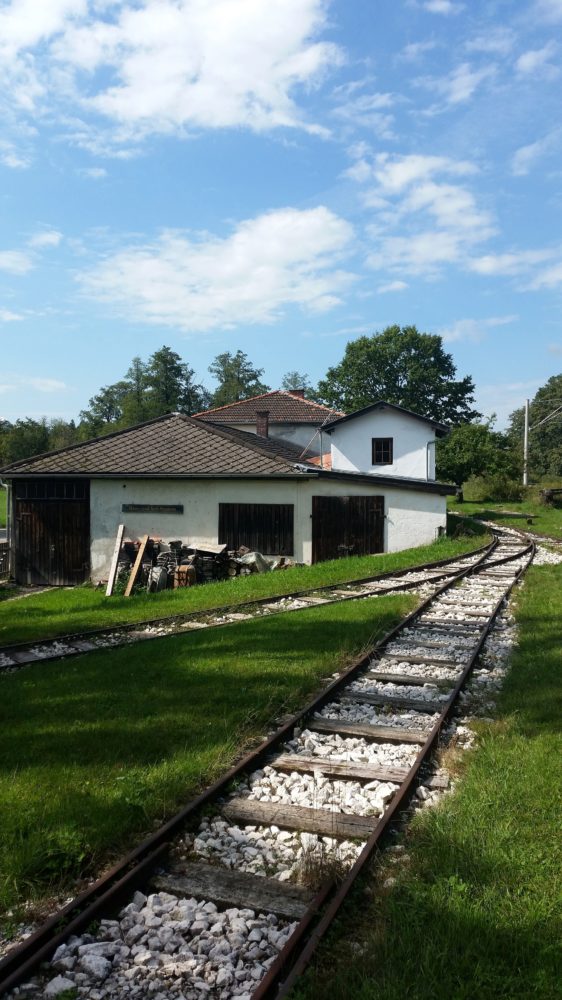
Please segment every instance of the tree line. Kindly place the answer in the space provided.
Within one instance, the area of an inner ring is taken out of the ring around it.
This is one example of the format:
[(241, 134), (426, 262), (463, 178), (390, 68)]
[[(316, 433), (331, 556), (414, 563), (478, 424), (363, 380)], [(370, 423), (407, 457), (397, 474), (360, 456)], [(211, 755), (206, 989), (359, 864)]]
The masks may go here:
[[(499, 476), (507, 479), (520, 477), (522, 462), (523, 408), (512, 413), (506, 433), (494, 430), (494, 419), (485, 419), (474, 407), (475, 384), (470, 376), (458, 378), (452, 356), (445, 351), (441, 336), (419, 332), (415, 326), (392, 326), (369, 336), (362, 336), (348, 343), (340, 362), (330, 368), (315, 387), (305, 372), (287, 371), (278, 389), (304, 389), (307, 397), (347, 413), (382, 399), (452, 426), (452, 433), (438, 444), (438, 474), (441, 479), (461, 484), (471, 476)], [(221, 406), (270, 391), (270, 387), (262, 381), (265, 369), (255, 367), (243, 351), (219, 353), (207, 369), (217, 384), (212, 391), (198, 379), (193, 368), (165, 344), (145, 361), (135, 356), (122, 379), (99, 389), (75, 421), (23, 418), (13, 423), (0, 419), (0, 466), (46, 451), (58, 449), (175, 411), (190, 415), (212, 407)], [(532, 424), (539, 425), (533, 435), (530, 471), (535, 477), (562, 476), (562, 438), (560, 421), (547, 419), (556, 396), (562, 406), (562, 374), (552, 378), (537, 392), (531, 408)]]

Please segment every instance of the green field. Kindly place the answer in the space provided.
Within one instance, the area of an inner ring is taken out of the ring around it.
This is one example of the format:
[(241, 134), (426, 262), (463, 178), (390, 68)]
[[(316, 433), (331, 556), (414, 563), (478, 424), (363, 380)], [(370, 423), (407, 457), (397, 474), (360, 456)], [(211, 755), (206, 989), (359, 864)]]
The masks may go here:
[(486, 535), (472, 537), (463, 535), (457, 538), (443, 538), (430, 545), (395, 553), (342, 559), (261, 575), (257, 574), (185, 589), (171, 590), (156, 594), (139, 593), (130, 598), (119, 596), (106, 598), (104, 589), (89, 586), (51, 589), (12, 603), (6, 601), (0, 602), (0, 644), (44, 638), (125, 622), (138, 621), (162, 616), (237, 604), (268, 596), (274, 596), (334, 583), (338, 583), (461, 554), (483, 545), (488, 539)]
[[(540, 535), (562, 539), (562, 508), (546, 506), (533, 499), (520, 502), (510, 502), (496, 503), (467, 501), (461, 504), (451, 501), (447, 504), (450, 512), (493, 521), (503, 526), (527, 530)], [(532, 517), (532, 524), (527, 524), (527, 517)], [(512, 514), (522, 514), (526, 517), (513, 517)]]
[(370, 641), (381, 636), (416, 604), (413, 595), (400, 595), (307, 610), (296, 616), (283, 616), (235, 625), (225, 630), (191, 634), (136, 646), (86, 655), (67, 662), (32, 666), (0, 678), (0, 815), (3, 819), (0, 846), (0, 905), (3, 909), (70, 885), (76, 876), (94, 872), (99, 866), (129, 846), (229, 766), (245, 747), (261, 738), (279, 713), (300, 708), (322, 680), (340, 668)]
[(360, 1000), (552, 1000), (560, 996), (561, 948), (560, 869), (562, 864), (560, 830), (560, 706), (562, 591), (562, 566), (531, 569), (517, 600), (520, 644), (497, 707), (497, 722), (479, 724), (480, 740), (477, 750), (462, 757), (462, 779), (454, 795), (446, 797), (438, 807), (418, 815), (404, 841), (408, 858), (393, 889), (384, 890), (380, 883), (395, 870), (387, 864), (378, 878), (376, 869), (359, 885), (341, 913), (337, 927), (294, 997), (300, 1000), (321, 1000), (325, 997)]

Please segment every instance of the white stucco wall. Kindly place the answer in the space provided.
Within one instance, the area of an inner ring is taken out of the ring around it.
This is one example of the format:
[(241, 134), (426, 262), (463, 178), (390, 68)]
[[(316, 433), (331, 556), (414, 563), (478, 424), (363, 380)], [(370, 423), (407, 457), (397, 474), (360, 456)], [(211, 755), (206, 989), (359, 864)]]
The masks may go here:
[[(312, 556), (312, 496), (317, 495), (376, 495), (385, 497), (385, 551), (395, 551), (431, 542), (437, 537), (438, 529), (446, 525), (446, 498), (439, 495), (401, 489), (384, 489), (374, 482), (370, 484), (323, 480), (260, 481), (212, 480), (91, 480), (91, 573), (94, 580), (107, 579), (118, 525), (124, 522), (127, 537), (139, 537), (147, 533), (167, 540), (180, 539), (186, 544), (195, 540), (216, 543), (218, 539), (218, 502), (249, 503), (292, 503), (294, 507), (294, 559), (310, 564)], [(154, 513), (123, 513), (120, 507), (124, 504), (184, 504), (183, 515)]]
[[(310, 454), (319, 455), (321, 451), (321, 435), (312, 424), (293, 424), (269, 423), (269, 437), (284, 440), (299, 447), (306, 448)], [(234, 428), (256, 434), (256, 425), (242, 424), (230, 424)], [(324, 434), (324, 442), (329, 448), (329, 437)]]
[[(435, 433), (430, 425), (393, 410), (376, 410), (335, 426), (327, 439), (331, 441), (332, 469), (367, 473), (371, 475), (398, 476), (426, 480), (427, 442), (435, 440)], [(372, 438), (382, 438), (393, 437), (393, 464), (372, 466)], [(429, 479), (435, 479), (435, 445), (430, 445), (429, 450)]]

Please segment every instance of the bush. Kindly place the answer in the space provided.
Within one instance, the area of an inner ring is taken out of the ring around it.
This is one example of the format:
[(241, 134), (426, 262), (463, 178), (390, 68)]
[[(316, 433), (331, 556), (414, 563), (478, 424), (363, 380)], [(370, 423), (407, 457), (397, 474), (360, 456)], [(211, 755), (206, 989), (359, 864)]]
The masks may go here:
[(519, 482), (502, 473), (488, 476), (471, 477), (467, 482), (464, 489), (465, 499), (474, 502), (489, 502), (520, 501), (523, 497), (524, 488)]
[(488, 495), (486, 499), (493, 501), (521, 501), (522, 498), (523, 488), (520, 483), (503, 474), (498, 474), (488, 477), (485, 481), (487, 485)]

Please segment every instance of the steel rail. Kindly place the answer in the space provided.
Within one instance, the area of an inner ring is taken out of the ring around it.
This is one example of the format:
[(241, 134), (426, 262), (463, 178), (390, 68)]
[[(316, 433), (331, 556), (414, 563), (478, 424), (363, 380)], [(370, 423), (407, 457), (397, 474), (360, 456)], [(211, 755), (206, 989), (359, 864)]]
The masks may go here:
[(305, 971), (318, 947), (338, 914), (356, 880), (372, 857), (394, 816), (403, 808), (413, 793), (421, 768), (432, 752), (444, 726), (456, 707), (457, 698), (480, 655), (483, 646), (506, 599), (532, 561), (535, 551), (535, 546), (533, 542), (513, 560), (529, 553), (527, 565), (518, 570), (513, 580), (499, 598), (468, 661), (458, 679), (442, 711), (434, 724), (407, 775), (358, 857), (337, 890), (292, 967), (282, 982), (278, 982), (300, 942), (300, 937), (294, 941), (290, 938), (252, 996), (252, 1000), (267, 1000), (275, 995), (276, 1000), (283, 1000), (295, 986), (297, 980)]
[[(273, 750), (291, 736), (293, 730), (333, 698), (373, 657), (381, 654), (386, 645), (418, 618), (440, 594), (451, 588), (459, 581), (487, 567), (486, 560), (498, 545), (497, 536), (477, 561), (450, 578), (368, 651), (357, 658), (347, 669), (304, 708), (294, 715), (251, 752), (245, 755), (220, 778), (191, 801), (77, 897), (50, 918), (21, 944), (8, 953), (0, 963), (0, 996), (31, 974), (39, 963), (46, 960), (63, 941), (87, 926), (100, 912), (112, 910), (121, 898), (123, 886), (143, 883), (169, 849), (170, 842), (203, 807), (227, 792), (231, 782), (249, 770), (258, 767), (269, 759)], [(295, 932), (300, 940), (335, 887), (332, 882), (322, 887)], [(493, 565), (505, 564), (534, 549), (532, 543), (525, 550), (494, 560)], [(295, 947), (294, 934), (278, 957), (284, 956), (289, 945), (291, 953)], [(269, 983), (277, 961), (261, 983)], [(487, 632), (483, 632), (477, 643), (480, 650)], [(393, 815), (396, 809), (394, 801), (387, 811)], [(260, 997), (261, 984), (255, 995)], [(504, 593), (498, 604), (498, 609), (504, 599)], [(409, 781), (409, 786), (413, 785), (413, 776)], [(519, 573), (509, 587), (517, 581)]]
[[(118, 624), (95, 629), (14, 643), (0, 647), (0, 656), (10, 657), (32, 651), (35, 647), (68, 643), (69, 647), (74, 643), (120, 635), (127, 636), (128, 633), (151, 627), (176, 627), (178, 631), (170, 631), (163, 635), (140, 636), (131, 643), (164, 639), (177, 634), (184, 634), (182, 625), (190, 621), (194, 622), (206, 617), (237, 613), (244, 609), (266, 607), (281, 600), (298, 600), (317, 594), (332, 591), (341, 591), (344, 587), (360, 586), (388, 579), (399, 579), (406, 575), (454, 564), (492, 550), (493, 542), (459, 556), (368, 577), (247, 601), (239, 604), (226, 605), (158, 618)], [(127, 644), (122, 642), (87, 650), (76, 648), (55, 652), (24, 661), (0, 666), (0, 672), (11, 672), (17, 668), (65, 659)], [(374, 596), (382, 596), (391, 591), (414, 589), (425, 583), (437, 582), (452, 575), (445, 572), (427, 579), (412, 581), (402, 584), (391, 584), (387, 589), (369, 594), (342, 596), (326, 603), (338, 603)], [(210, 622), (204, 627), (211, 628), (225, 627), (238, 622)], [(271, 613), (307, 610), (303, 608), (290, 609), (281, 608)]]

